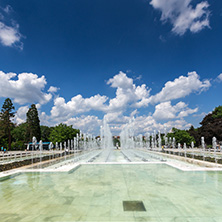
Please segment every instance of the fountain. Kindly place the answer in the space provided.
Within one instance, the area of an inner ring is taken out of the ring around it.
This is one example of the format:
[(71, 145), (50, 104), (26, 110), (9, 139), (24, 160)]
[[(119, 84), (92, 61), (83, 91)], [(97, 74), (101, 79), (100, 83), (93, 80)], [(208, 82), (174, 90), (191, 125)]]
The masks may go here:
[(158, 143), (159, 151), (163, 150), (162, 149), (162, 146), (161, 141), (162, 143), (161, 139), (161, 135), (159, 130), (158, 133)]
[(184, 148), (184, 154), (185, 158), (187, 158), (187, 154), (186, 156), (187, 152), (187, 147), (185, 142), (184, 145), (183, 150)]
[(100, 132), (100, 136), (103, 150), (104, 149), (110, 149), (114, 147), (113, 143), (112, 134), (109, 127), (108, 122), (107, 124), (105, 117), (103, 120), (103, 126), (101, 126)]
[(191, 145), (191, 151), (192, 157), (194, 160), (194, 142), (192, 140)]
[(216, 153), (217, 145), (217, 141), (216, 137), (213, 137), (212, 140), (212, 147), (214, 151), (214, 155), (215, 163), (217, 163), (217, 158), (215, 157), (217, 157)]
[(204, 137), (201, 137), (201, 141), (202, 151), (203, 161), (205, 161), (205, 144)]

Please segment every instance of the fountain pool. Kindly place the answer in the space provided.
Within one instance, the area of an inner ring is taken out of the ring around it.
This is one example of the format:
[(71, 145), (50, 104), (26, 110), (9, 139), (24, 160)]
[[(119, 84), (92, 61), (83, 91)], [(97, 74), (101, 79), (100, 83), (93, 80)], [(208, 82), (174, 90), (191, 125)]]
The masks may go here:
[[(88, 164), (82, 165), (75, 170), (61, 173), (23, 173), (9, 179), (2, 180), (0, 183), (0, 196), (1, 204), (0, 211), (1, 221), (91, 221), (194, 221), (222, 221), (222, 213), (221, 209), (222, 199), (222, 172), (195, 171), (185, 172), (161, 163), (158, 164), (152, 163), (146, 164)], [(146, 211), (141, 211), (133, 207), (125, 211), (123, 205), (123, 201), (128, 201), (133, 204), (131, 201), (138, 201), (144, 205)]]

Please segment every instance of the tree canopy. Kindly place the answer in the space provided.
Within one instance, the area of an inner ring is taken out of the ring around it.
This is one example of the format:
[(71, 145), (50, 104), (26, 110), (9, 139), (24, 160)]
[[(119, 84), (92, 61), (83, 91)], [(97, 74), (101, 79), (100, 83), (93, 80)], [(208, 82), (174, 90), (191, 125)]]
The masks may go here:
[(54, 143), (57, 142), (62, 142), (73, 139), (74, 136), (76, 136), (76, 134), (80, 132), (78, 129), (75, 129), (71, 126), (73, 125), (67, 126), (66, 124), (62, 124), (62, 123), (52, 128), (52, 131), (51, 131), (49, 139)]
[(204, 117), (204, 119), (199, 123), (201, 124), (200, 131), (201, 136), (204, 136), (205, 140), (205, 141), (207, 144), (211, 144), (212, 142), (212, 137), (216, 136), (215, 137), (219, 140), (222, 141), (222, 106), (217, 106), (212, 113), (210, 113)]
[(38, 115), (38, 111), (35, 105), (36, 104), (32, 104), (28, 111), (26, 115), (27, 117), (27, 121), (26, 119), (27, 125), (27, 136), (29, 141), (32, 141), (33, 136), (35, 136), (38, 141), (41, 139), (41, 135), (40, 122)]
[(9, 150), (11, 150), (11, 130), (14, 125), (11, 120), (11, 118), (13, 118), (15, 113), (14, 110), (15, 108), (10, 98), (9, 98), (5, 99), (5, 100), (1, 110), (0, 117), (0, 136), (3, 143), (6, 147), (6, 142), (8, 139), (8, 143), (7, 145)]
[(175, 137), (176, 142), (179, 143), (183, 144), (185, 143), (189, 146), (190, 146), (192, 141), (195, 143), (195, 141), (194, 137), (191, 136), (186, 130), (182, 130), (174, 128), (172, 128), (172, 132), (167, 134), (168, 137)]

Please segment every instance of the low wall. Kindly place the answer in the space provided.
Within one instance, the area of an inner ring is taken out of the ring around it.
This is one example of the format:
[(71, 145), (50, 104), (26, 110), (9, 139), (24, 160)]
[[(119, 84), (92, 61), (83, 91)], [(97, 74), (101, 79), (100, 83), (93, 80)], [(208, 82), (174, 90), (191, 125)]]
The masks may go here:
[(0, 165), (0, 172), (1, 172), (17, 168), (26, 166), (35, 164), (36, 166), (33, 166), (37, 168), (37, 165), (39, 167), (40, 165), (36, 163), (43, 162), (48, 162), (46, 163), (41, 163), (41, 167), (44, 167), (50, 165), (49, 160), (53, 164), (60, 161), (60, 158), (65, 156), (66, 155), (68, 159), (68, 157), (74, 153), (68, 154), (64, 154), (66, 153), (64, 151), (63, 153), (50, 155), (44, 156), (40, 158), (41, 157), (36, 157), (24, 160), (12, 162), (13, 163), (8, 163)]

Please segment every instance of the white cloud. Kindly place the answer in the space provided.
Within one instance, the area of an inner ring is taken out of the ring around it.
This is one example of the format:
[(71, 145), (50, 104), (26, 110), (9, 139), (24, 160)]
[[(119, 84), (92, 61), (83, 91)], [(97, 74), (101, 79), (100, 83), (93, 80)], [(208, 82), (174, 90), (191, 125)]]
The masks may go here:
[(181, 119), (171, 120), (162, 124), (162, 123), (156, 121), (153, 116), (138, 116), (140, 117), (136, 117), (134, 123), (134, 134), (136, 135), (140, 133), (144, 134), (148, 132), (152, 133), (155, 129), (157, 133), (159, 131), (163, 133), (165, 130), (169, 131), (174, 127), (180, 129), (188, 129), (191, 125), (192, 124), (188, 123), (183, 119)]
[(15, 122), (18, 124), (20, 124), (26, 121), (26, 114), (28, 111), (29, 107), (27, 106), (22, 106), (16, 111), (15, 118)]
[(219, 81), (222, 81), (222, 73), (220, 74), (219, 74), (217, 78), (218, 78)]
[(72, 98), (71, 101), (70, 101), (66, 103), (64, 98), (63, 97), (59, 97), (55, 98), (54, 102), (54, 106), (52, 108), (51, 113), (52, 117), (60, 118), (61, 120), (66, 119), (74, 115), (81, 113), (87, 112), (93, 109), (94, 110), (104, 111), (105, 107), (104, 103), (106, 102), (107, 98), (106, 96), (102, 96), (98, 94), (89, 98), (84, 98), (80, 95), (78, 95)]
[[(102, 120), (92, 114), (84, 115), (89, 111), (100, 111), (105, 114), (104, 118), (108, 121), (113, 131), (116, 135), (132, 117), (136, 115), (134, 126), (135, 134), (150, 132), (154, 130), (160, 130), (162, 133), (166, 127), (169, 131), (172, 127), (183, 128), (190, 126), (183, 118), (197, 112), (199, 108), (193, 109), (189, 108), (188, 105), (181, 101), (172, 106), (171, 100), (181, 98), (193, 92), (200, 92), (209, 88), (210, 84), (208, 80), (204, 81), (200, 81), (196, 72), (188, 73), (188, 76), (181, 76), (173, 81), (167, 82), (160, 92), (152, 96), (149, 95), (150, 90), (145, 85), (137, 86), (133, 83), (133, 79), (128, 77), (125, 73), (121, 72), (108, 80), (107, 84), (116, 89), (116, 95), (113, 99), (99, 94), (86, 98), (79, 94), (73, 97), (67, 103), (64, 98), (60, 96), (54, 97), (54, 104), (49, 115), (41, 111), (43, 104), (48, 102), (52, 97), (52, 93), (57, 92), (58, 88), (51, 86), (48, 90), (48, 94), (43, 92), (47, 83), (44, 76), (40, 77), (31, 73), (23, 73), (18, 75), (14, 73), (8, 73), (0, 72), (0, 97), (9, 97), (13, 98), (15, 102), (22, 104), (35, 102), (39, 112), (41, 124), (52, 126), (62, 122), (80, 129), (85, 132), (90, 132), (99, 135), (99, 127), (102, 123)], [(131, 108), (140, 108), (149, 104), (154, 104), (159, 103), (155, 107), (154, 114), (150, 113), (145, 116), (139, 116), (138, 109)], [(15, 120), (18, 124), (26, 120), (26, 113), (28, 110), (28, 106), (23, 106), (18, 109)], [(167, 120), (165, 124), (158, 121)], [(124, 115), (126, 110), (129, 116)], [(83, 115), (79, 117), (82, 113)]]
[[(44, 93), (43, 91), (47, 83), (45, 77), (43, 76), (39, 77), (35, 74), (31, 73), (22, 73), (18, 75), (14, 73), (5, 73), (1, 71), (0, 72), (0, 97), (9, 97), (14, 99), (14, 102), (21, 104), (29, 103), (33, 103), (37, 102), (41, 104), (47, 103), (52, 98), (51, 94)], [(17, 77), (16, 81), (14, 78), (16, 78)]]
[(198, 108), (192, 109), (188, 108), (186, 104), (184, 102), (180, 102), (173, 106), (172, 106), (170, 101), (168, 101), (159, 104), (155, 106), (155, 111), (153, 115), (153, 116), (156, 120), (171, 119), (178, 118), (182, 118), (194, 113), (198, 111)]
[(128, 77), (127, 76), (126, 74), (120, 71), (119, 74), (116, 75), (112, 78), (108, 80), (107, 84), (110, 84), (112, 88), (117, 88), (116, 93), (116, 97), (112, 99), (110, 99), (109, 104), (108, 110), (112, 112), (122, 110), (124, 110), (127, 105), (131, 104), (132, 106), (141, 107), (145, 105), (143, 101), (149, 97), (149, 93), (150, 91), (145, 84), (141, 85), (142, 86), (137, 86), (133, 83), (133, 79)]
[(86, 133), (95, 133), (95, 130), (99, 128), (101, 126), (102, 122), (97, 116), (90, 116), (92, 115), (84, 116), (84, 115), (80, 117), (75, 117), (71, 118), (64, 122), (65, 124), (69, 125), (73, 125), (73, 128), (77, 128)]
[(125, 123), (129, 121), (129, 117), (123, 115), (122, 111), (118, 111), (120, 112), (110, 112), (104, 115), (104, 120), (105, 118), (107, 122), (112, 123), (121, 124)]
[(193, 72), (189, 72), (187, 77), (185, 76), (181, 76), (173, 81), (168, 81), (165, 85), (160, 92), (155, 95), (150, 97), (147, 101), (153, 104), (155, 103), (173, 100), (175, 99), (182, 98), (194, 92), (201, 92), (208, 89), (211, 85), (209, 80), (201, 81), (200, 82), (199, 76), (195, 71)]
[[(142, 86), (137, 86), (133, 83), (133, 79), (128, 77), (125, 73), (121, 72), (112, 78), (107, 81), (107, 84), (116, 89), (116, 97), (111, 99), (107, 97), (98, 94), (90, 97), (91, 98), (83, 98), (80, 94), (73, 97), (70, 101), (66, 102), (63, 97), (58, 97), (54, 99), (54, 105), (51, 110), (51, 117), (56, 119), (62, 121), (75, 115), (88, 112), (92, 110), (97, 111), (101, 111), (107, 113), (106, 118), (110, 119), (121, 119), (123, 113), (127, 107), (131, 106), (135, 106), (139, 107), (143, 106), (143, 99), (147, 99), (149, 96), (149, 91), (144, 83)], [(105, 103), (109, 100), (109, 104)], [(49, 87), (53, 90), (55, 88)]]
[(4, 8), (0, 7), (0, 43), (4, 46), (12, 47), (16, 47), (20, 49), (21, 51), (23, 48), (23, 44), (21, 40), (23, 36), (22, 35), (19, 30), (19, 24), (17, 24), (17, 22), (11, 18), (11, 12), (13, 12), (12, 6), (8, 5)]
[(22, 49), (22, 46), (20, 41), (21, 39), (21, 35), (18, 29), (19, 29), (19, 27), (17, 24), (15, 27), (11, 27), (4, 24), (5, 23), (0, 22), (0, 42), (5, 46), (15, 46), (16, 43), (20, 43), (19, 46), (20, 49)]
[(48, 92), (52, 93), (56, 93), (60, 88), (52, 86), (50, 86), (50, 89), (49, 87)]
[(209, 22), (209, 5), (207, 1), (203, 1), (199, 3), (194, 8), (191, 4), (192, 0), (151, 0), (150, 4), (156, 9), (161, 11), (161, 20), (164, 22), (169, 21), (171, 22), (173, 26), (172, 31), (177, 34), (182, 36), (185, 32), (189, 30), (190, 32), (194, 33), (198, 32), (207, 27), (209, 28), (210, 27)]

